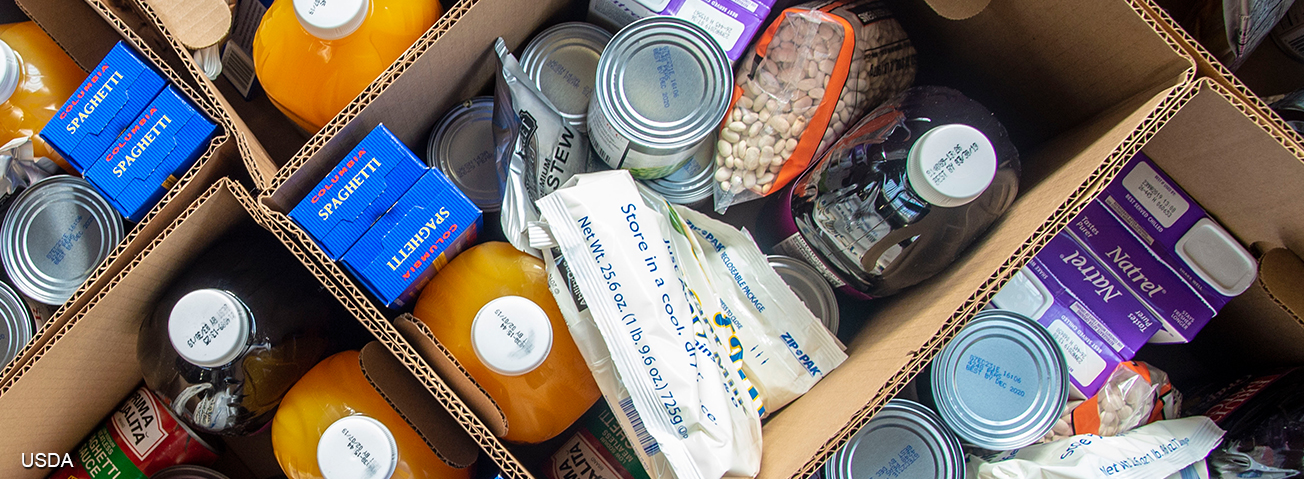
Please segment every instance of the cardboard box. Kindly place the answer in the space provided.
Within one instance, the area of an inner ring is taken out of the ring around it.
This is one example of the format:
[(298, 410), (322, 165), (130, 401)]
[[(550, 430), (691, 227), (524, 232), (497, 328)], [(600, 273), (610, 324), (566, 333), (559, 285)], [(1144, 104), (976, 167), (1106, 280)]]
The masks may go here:
[(123, 131), (166, 85), (165, 80), (147, 64), (125, 43), (120, 41), (91, 71), (72, 97), (61, 107), (58, 113), (39, 134), (82, 174), (110, 148)]
[(340, 259), (368, 229), (426, 172), (427, 167), (382, 124), (375, 127), (356, 147), (340, 160), (338, 165), (313, 189), (315, 193), (303, 198), (288, 215), (307, 231), (332, 260)]
[[(55, 333), (77, 311), (94, 300), (114, 274), (123, 269), (195, 198), (220, 177), (230, 174), (240, 174), (238, 150), (226, 135), (226, 128), (222, 127), (214, 138), (208, 142), (203, 153), (191, 168), (126, 235), (117, 248), (90, 276), (67, 303), (60, 307), (51, 320), (42, 325), (24, 350), (0, 372), (0, 379), (10, 378), (27, 367), (27, 361), (43, 346), (49, 342)], [(83, 68), (88, 69), (96, 65), (122, 40), (135, 49), (148, 64), (174, 84), (181, 84), (179, 75), (165, 66), (161, 58), (125, 24), (100, 16), (94, 5), (75, 0), (19, 0), (18, 4), (6, 1), (0, 2), (0, 11), (14, 18), (29, 17), (35, 21)], [(183, 85), (180, 91), (193, 101), (199, 98), (194, 90)]]
[(199, 112), (171, 86), (163, 89), (161, 93), (130, 122), (114, 144), (93, 163), (89, 165), (83, 176), (129, 221), (138, 222), (149, 210), (205, 150), (216, 129), (216, 125)]

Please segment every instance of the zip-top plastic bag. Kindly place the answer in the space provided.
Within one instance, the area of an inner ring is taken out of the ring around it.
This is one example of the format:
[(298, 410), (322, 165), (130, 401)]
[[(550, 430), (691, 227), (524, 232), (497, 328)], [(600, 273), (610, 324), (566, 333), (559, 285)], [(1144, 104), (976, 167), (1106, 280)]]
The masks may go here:
[(782, 188), (804, 170), (870, 109), (912, 84), (917, 66), (915, 49), (883, 0), (842, 0), (810, 2), (784, 10), (738, 63), (733, 104), (720, 128), (716, 154), (715, 210), (722, 212), (730, 205), (762, 197)]
[(572, 128), (520, 67), (518, 60), (509, 51), (500, 36), (495, 42), (494, 49), (501, 62), (501, 69), (496, 81), (494, 98), (493, 127), (496, 161), (499, 168), (499, 177), (504, 183), (504, 196), (500, 220), (503, 232), (509, 242), (519, 250), (538, 256), (539, 252), (529, 247), (527, 230), (529, 223), (538, 219), (538, 211), (533, 202), (553, 191), (575, 174), (590, 170), (588, 138), (586, 134)]
[(1167, 373), (1144, 362), (1129, 361), (1120, 364), (1095, 396), (1084, 400), (1070, 400), (1063, 415), (1042, 442), (1047, 442), (1081, 434), (1094, 434), (1102, 436), (1112, 436), (1149, 423), (1178, 417), (1182, 395), (1172, 386)]

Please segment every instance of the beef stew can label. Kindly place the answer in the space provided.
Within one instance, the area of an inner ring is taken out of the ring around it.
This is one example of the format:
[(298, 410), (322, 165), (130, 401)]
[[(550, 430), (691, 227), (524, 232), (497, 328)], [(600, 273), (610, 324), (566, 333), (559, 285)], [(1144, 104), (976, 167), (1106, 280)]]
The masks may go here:
[(73, 453), (74, 465), (62, 468), (51, 475), (49, 479), (145, 479), (164, 468), (180, 464), (210, 465), (217, 460), (217, 453), (176, 419), (156, 396), (145, 387), (141, 387), (128, 397), (101, 426), (91, 433)]

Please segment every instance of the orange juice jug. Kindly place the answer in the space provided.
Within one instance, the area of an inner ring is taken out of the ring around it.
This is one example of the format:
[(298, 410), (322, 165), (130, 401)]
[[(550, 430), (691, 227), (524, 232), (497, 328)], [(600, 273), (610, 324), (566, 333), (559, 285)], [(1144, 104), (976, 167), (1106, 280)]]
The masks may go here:
[(272, 422), (271, 437), (275, 456), (284, 473), (291, 479), (469, 479), (471, 470), (454, 468), (441, 461), (426, 443), (373, 387), (362, 372), (359, 351), (344, 351), (324, 359), (298, 380), (285, 396)]
[(266, 12), (255, 35), (253, 50), (256, 74), (271, 101), (299, 126), (310, 132), (317, 132), (373, 81), (429, 28), (443, 12), (438, 0), (277, 0)]
[(423, 290), (415, 307), (414, 315), (423, 322), (503, 411), (508, 426), (504, 440), (521, 443), (538, 443), (558, 435), (578, 419), (600, 396), (600, 391), (570, 334), (547, 284), (546, 270), (542, 261), (503, 242), (489, 242), (474, 247), (460, 254), (434, 277)]
[(74, 172), (73, 168), (38, 136), (39, 132), (77, 88), (86, 76), (84, 72), (34, 21), (0, 25), (0, 87), (0, 145), (22, 136), (32, 137), (35, 157), (48, 156), (67, 172)]

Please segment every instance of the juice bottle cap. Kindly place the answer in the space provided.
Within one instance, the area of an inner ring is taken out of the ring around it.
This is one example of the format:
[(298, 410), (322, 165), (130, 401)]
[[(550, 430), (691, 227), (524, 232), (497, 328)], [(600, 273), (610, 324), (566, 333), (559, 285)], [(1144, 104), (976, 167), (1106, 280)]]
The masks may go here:
[(535, 302), (520, 296), (504, 296), (486, 303), (479, 311), (473, 321), (471, 329), (472, 346), (479, 360), (492, 371), (508, 376), (517, 376), (530, 372), (542, 364), (549, 354), (553, 338), (552, 325), (546, 313)]
[(252, 318), (246, 306), (231, 293), (217, 289), (199, 289), (186, 294), (173, 306), (168, 323), (169, 336), (173, 347), (182, 358), (191, 363), (203, 367), (216, 367), (226, 365), (239, 357), (245, 351), (252, 328)]
[(317, 462), (322, 475), (325, 479), (388, 479), (394, 474), (398, 461), (398, 451), (396, 442), (390, 431), (383, 423), (364, 415), (351, 415), (337, 420), (324, 431), (317, 444)]
[(299, 23), (312, 35), (323, 40), (334, 40), (346, 37), (358, 29), (366, 18), (370, 5), (370, 0), (293, 0), (293, 6)]
[(19, 56), (8, 44), (0, 40), (0, 103), (8, 101), (14, 92), (21, 79), (22, 73), (22, 68)]
[(984, 134), (971, 126), (960, 124), (947, 124), (928, 130), (911, 146), (907, 160), (907, 175), (910, 186), (923, 199), (933, 205), (944, 207), (955, 207), (964, 205), (979, 197), (993, 181), (997, 167), (997, 160), (993, 146)]

